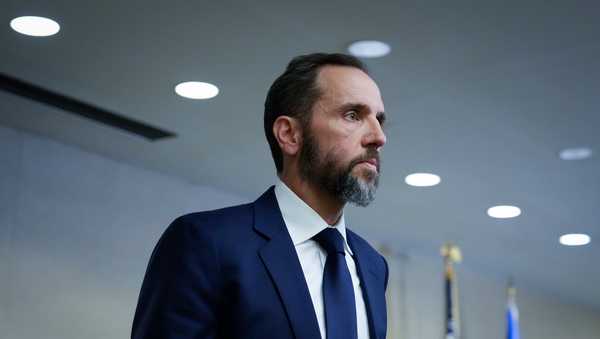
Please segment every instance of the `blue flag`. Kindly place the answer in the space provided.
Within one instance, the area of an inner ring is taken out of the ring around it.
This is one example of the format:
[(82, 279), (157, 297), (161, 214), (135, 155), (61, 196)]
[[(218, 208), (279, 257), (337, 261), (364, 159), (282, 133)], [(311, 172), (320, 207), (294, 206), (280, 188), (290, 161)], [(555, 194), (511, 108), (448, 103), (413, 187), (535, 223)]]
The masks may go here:
[(516, 303), (516, 291), (514, 287), (510, 286), (508, 289), (507, 317), (507, 339), (520, 339), (519, 322), (519, 312)]

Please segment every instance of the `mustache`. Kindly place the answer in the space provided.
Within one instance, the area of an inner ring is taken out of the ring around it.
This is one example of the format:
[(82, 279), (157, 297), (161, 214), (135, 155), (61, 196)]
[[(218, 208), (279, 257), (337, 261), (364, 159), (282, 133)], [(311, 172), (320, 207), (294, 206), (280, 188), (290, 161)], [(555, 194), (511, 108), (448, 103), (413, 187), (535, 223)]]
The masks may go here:
[(381, 161), (380, 158), (380, 153), (375, 149), (368, 149), (366, 153), (363, 155), (358, 157), (352, 161), (349, 168), (352, 168), (358, 164), (362, 162), (367, 161), (371, 159), (376, 159), (377, 163), (377, 164), (376, 168), (379, 173)]

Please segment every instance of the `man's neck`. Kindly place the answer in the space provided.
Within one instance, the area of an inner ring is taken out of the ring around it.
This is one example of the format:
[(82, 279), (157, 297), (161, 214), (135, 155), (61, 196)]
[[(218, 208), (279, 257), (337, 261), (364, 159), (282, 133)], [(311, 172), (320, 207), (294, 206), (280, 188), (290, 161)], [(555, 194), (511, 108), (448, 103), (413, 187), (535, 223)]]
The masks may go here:
[(281, 181), (309, 206), (320, 215), (323, 220), (329, 225), (333, 225), (337, 223), (343, 212), (344, 203), (333, 197), (327, 192), (317, 187), (306, 181), (300, 179), (300, 177), (296, 175), (286, 175), (286, 173), (281, 173), (279, 177)]

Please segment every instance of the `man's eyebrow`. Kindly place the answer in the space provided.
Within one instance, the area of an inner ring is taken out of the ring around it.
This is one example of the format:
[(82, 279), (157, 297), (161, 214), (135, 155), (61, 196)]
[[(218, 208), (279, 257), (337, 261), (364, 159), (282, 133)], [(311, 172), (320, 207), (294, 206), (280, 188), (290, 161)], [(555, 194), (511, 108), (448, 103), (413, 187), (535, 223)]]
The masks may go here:
[(364, 104), (358, 103), (346, 103), (340, 107), (340, 111), (346, 111), (350, 110), (363, 111), (368, 110), (368, 106)]
[(376, 117), (379, 121), (382, 126), (384, 124), (386, 120), (386, 116), (385, 112), (381, 111), (383, 112), (378, 112), (376, 115)]

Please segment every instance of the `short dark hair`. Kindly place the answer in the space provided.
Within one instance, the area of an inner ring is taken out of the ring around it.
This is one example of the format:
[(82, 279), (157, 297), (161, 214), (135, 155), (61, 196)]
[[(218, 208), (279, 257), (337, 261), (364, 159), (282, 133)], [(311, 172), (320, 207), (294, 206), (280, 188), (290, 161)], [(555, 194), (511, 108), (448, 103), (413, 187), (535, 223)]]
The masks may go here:
[(321, 92), (316, 83), (320, 68), (327, 65), (345, 66), (357, 68), (368, 74), (366, 66), (357, 58), (349, 55), (337, 53), (315, 53), (311, 54), (298, 56), (292, 59), (284, 72), (274, 81), (269, 90), (265, 101), (264, 118), (264, 130), (275, 164), (278, 174), (283, 170), (283, 154), (273, 133), (272, 126), (278, 117), (284, 115), (299, 119), (304, 129), (308, 126), (310, 122), (313, 105), (319, 99)]

